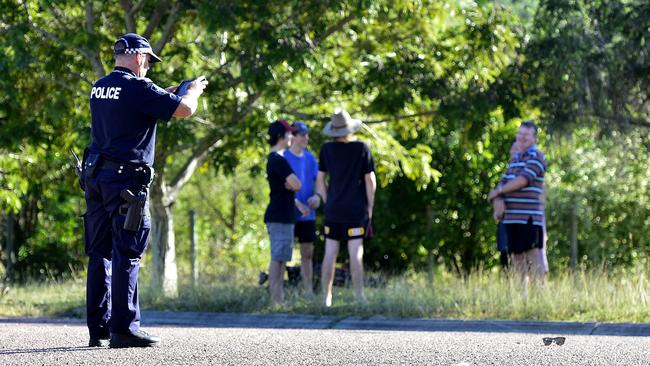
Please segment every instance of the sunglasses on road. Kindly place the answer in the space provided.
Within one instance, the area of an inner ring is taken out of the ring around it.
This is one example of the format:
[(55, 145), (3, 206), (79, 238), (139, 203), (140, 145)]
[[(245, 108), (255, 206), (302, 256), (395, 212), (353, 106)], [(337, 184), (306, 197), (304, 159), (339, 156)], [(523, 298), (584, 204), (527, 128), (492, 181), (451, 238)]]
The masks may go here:
[(543, 340), (545, 346), (548, 346), (554, 343), (560, 346), (564, 344), (566, 339), (565, 337), (544, 337)]

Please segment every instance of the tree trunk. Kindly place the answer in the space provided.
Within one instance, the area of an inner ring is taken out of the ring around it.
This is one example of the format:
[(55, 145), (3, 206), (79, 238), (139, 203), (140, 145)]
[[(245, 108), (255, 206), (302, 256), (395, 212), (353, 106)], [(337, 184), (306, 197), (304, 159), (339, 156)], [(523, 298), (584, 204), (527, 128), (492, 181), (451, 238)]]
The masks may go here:
[[(181, 190), (197, 169), (207, 158), (210, 151), (222, 143), (222, 140), (209, 137), (205, 137), (203, 141), (199, 142), (198, 146), (182, 167), (168, 183), (165, 177), (165, 169), (161, 166), (156, 167), (158, 172), (151, 187), (150, 206), (152, 222), (152, 271), (151, 283), (154, 291), (161, 291), (166, 296), (176, 297), (178, 293), (178, 278), (175, 254), (175, 240), (172, 207)], [(167, 155), (160, 150), (156, 153), (156, 160), (164, 162)]]
[(155, 179), (151, 188), (150, 207), (152, 223), (152, 258), (151, 281), (152, 288), (157, 292), (162, 291), (163, 295), (173, 297), (177, 296), (178, 291), (177, 284), (178, 275), (175, 254), (175, 240), (172, 207), (172, 203), (166, 195), (164, 177), (160, 176)]

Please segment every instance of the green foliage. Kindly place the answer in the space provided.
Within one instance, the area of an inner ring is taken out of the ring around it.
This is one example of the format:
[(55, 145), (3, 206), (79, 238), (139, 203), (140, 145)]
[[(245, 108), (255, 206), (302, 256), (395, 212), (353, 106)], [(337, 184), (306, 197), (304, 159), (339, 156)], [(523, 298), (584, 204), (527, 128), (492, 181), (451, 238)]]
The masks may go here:
[(597, 126), (606, 130), (626, 128), (631, 125), (650, 126), (647, 105), (650, 80), (648, 71), (650, 67), (650, 49), (648, 45), (648, 28), (650, 24), (650, 3), (643, 0), (621, 1), (614, 0), (594, 1), (571, 0), (567, 1), (548, 0), (540, 2), (530, 40), (525, 51), (525, 61), (522, 68), (523, 73), (516, 76), (520, 81), (523, 98), (528, 97), (534, 105), (541, 109), (550, 127), (567, 131), (577, 125)]
[[(11, 92), (0, 95), (0, 209), (4, 224), (9, 214), (15, 215), (15, 253), (19, 277), (57, 277), (81, 267), (84, 262), (80, 214), (84, 211), (67, 153), (72, 146), (79, 153), (88, 142), (90, 117), (87, 98), (92, 82), (109, 70), (113, 62), (110, 48), (114, 39), (128, 30), (146, 34), (165, 61), (147, 75), (164, 87), (204, 73), (211, 80), (194, 119), (159, 124), (155, 166), (159, 182), (172, 183), (195, 161), (200, 167), (173, 203), (182, 275), (189, 266), (188, 210), (197, 210), (201, 267), (212, 274), (237, 266), (250, 273), (264, 267), (268, 252), (262, 218), (268, 189), (263, 176), (266, 125), (275, 118), (303, 119), (311, 126), (312, 151), (327, 139), (319, 131), (335, 107), (343, 107), (366, 123), (358, 136), (372, 147), (380, 183), (375, 214), (376, 239), (367, 246), (366, 257), (370, 267), (393, 272), (424, 268), (430, 259), (459, 273), (494, 264), (494, 224), (484, 196), (504, 172), (508, 148), (520, 118), (537, 117), (544, 128), (541, 145), (549, 158), (548, 186), (549, 252), (552, 267), (563, 267), (569, 259), (570, 208), (577, 206), (580, 256), (584, 265), (631, 266), (643, 263), (650, 250), (646, 237), (648, 204), (645, 200), (648, 142), (643, 133), (629, 126), (648, 126), (648, 34), (650, 7), (646, 1), (587, 1), (573, 0), (444, 2), (431, 0), (253, 1), (134, 2), (0, 1), (0, 87)], [(3, 259), (9, 258), (3, 236)]]
[(549, 158), (553, 163), (553, 172), (549, 175), (547, 213), (549, 237), (549, 256), (556, 259), (552, 264), (559, 267), (565, 265), (570, 255), (570, 241), (572, 210), (576, 209), (580, 262), (596, 264), (606, 268), (623, 266), (630, 267), (646, 263), (650, 247), (650, 240), (646, 234), (650, 229), (650, 203), (647, 196), (649, 169), (650, 163), (647, 152), (650, 141), (644, 132), (636, 131), (624, 135), (616, 134), (604, 139), (588, 129), (576, 130), (571, 138), (559, 138), (549, 142)]
[(179, 199), (179, 203), (174, 208), (176, 220), (177, 242), (177, 251), (181, 268), (186, 271), (191, 267), (190, 257), (191, 242), (190, 233), (190, 210), (195, 210), (196, 220), (195, 226), (201, 276), (213, 274), (228, 274), (235, 268), (250, 275), (255, 275), (266, 267), (269, 250), (268, 238), (263, 220), (264, 211), (268, 200), (268, 184), (265, 178), (257, 172), (250, 172), (255, 167), (265, 164), (265, 157), (250, 149), (245, 153), (248, 159), (238, 166), (232, 174), (215, 174), (214, 170), (208, 170), (207, 166), (196, 174)]
[(427, 267), (429, 254), (442, 264), (461, 273), (468, 273), (471, 269), (483, 265), (487, 259), (489, 265), (493, 264), (490, 259), (494, 252), (494, 241), (495, 225), (489, 205), (485, 201), (487, 192), (492, 189), (505, 169), (509, 146), (516, 128), (517, 123), (505, 123), (495, 112), (479, 140), (468, 140), (463, 131), (442, 128), (444, 124), (438, 126), (439, 133), (432, 139), (433, 127), (419, 131), (422, 140), (427, 141), (432, 151), (432, 166), (441, 167), (439, 182), (421, 191), (404, 188), (410, 185), (406, 180), (402, 179), (389, 186), (377, 196), (375, 219), (377, 237), (366, 254), (369, 262), (377, 268), (397, 270), (409, 267), (420, 269)]
[(83, 211), (81, 195), (72, 168), (70, 156), (46, 149), (31, 155), (31, 161), (24, 161), (20, 173), (29, 183), (21, 198), (22, 205), (15, 215), (14, 227), (15, 243), (15, 279), (22, 280), (31, 279), (49, 279), (58, 278), (80, 270), (85, 262), (83, 238), (83, 224), (80, 216)]
[(0, 211), (11, 212), (18, 212), (22, 207), (21, 197), (26, 193), (28, 186), (28, 181), (21, 175), (21, 157), (11, 154), (2, 154), (0, 157)]

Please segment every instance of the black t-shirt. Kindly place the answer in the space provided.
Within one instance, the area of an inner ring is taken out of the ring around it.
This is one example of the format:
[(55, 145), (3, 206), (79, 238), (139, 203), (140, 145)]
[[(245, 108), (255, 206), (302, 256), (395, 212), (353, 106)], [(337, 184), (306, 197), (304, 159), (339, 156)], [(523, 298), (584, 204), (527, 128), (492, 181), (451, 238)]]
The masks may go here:
[(266, 173), (270, 188), (270, 201), (265, 213), (264, 222), (287, 223), (295, 223), (294, 198), (294, 192), (289, 190), (285, 186), (286, 178), (290, 175), (294, 173), (286, 159), (281, 155), (276, 152), (271, 152), (268, 156), (267, 160)]
[(367, 205), (367, 199), (364, 175), (375, 171), (372, 155), (368, 146), (364, 143), (359, 141), (347, 142), (339, 142), (335, 141), (326, 143), (321, 147), (319, 158), (319, 171), (327, 173), (329, 177), (327, 197), (327, 201), (324, 210), (326, 220), (334, 222), (347, 223), (359, 223), (368, 218)]

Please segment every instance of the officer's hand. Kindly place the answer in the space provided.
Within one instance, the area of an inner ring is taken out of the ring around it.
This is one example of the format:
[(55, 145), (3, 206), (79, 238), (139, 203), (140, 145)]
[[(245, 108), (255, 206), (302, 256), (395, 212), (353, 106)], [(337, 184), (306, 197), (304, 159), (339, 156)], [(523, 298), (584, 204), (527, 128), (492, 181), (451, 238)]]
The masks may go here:
[(203, 76), (199, 76), (199, 77), (192, 81), (189, 88), (188, 89), (188, 93), (196, 94), (197, 96), (201, 94), (202, 94), (208, 83), (207, 79)]
[(179, 85), (173, 85), (175, 86), (171, 86), (164, 89), (166, 91), (169, 93), (174, 93), (176, 90), (178, 86)]

